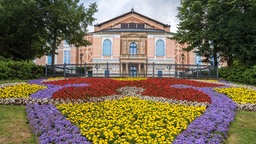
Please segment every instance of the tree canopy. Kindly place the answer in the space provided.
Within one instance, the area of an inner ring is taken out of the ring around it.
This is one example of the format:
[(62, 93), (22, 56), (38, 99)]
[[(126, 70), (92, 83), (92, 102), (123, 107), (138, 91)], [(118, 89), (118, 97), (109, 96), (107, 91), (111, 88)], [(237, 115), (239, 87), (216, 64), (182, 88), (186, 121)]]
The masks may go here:
[(243, 64), (252, 65), (256, 64), (255, 58), (256, 49), (255, 45), (256, 41), (256, 17), (255, 4), (254, 0), (197, 0), (193, 1), (189, 0), (181, 0), (181, 5), (182, 6), (178, 7), (179, 13), (177, 17), (179, 18), (181, 22), (178, 26), (178, 30), (174, 37), (179, 43), (187, 43), (188, 47), (183, 50), (194, 51), (198, 54), (206, 58), (203, 62), (208, 62), (212, 59), (214, 59), (214, 65), (217, 66), (219, 59), (227, 60), (229, 65), (231, 65), (234, 58)]
[(54, 64), (54, 57), (56, 49), (60, 45), (61, 41), (66, 40), (68, 43), (77, 47), (81, 46), (85, 46), (90, 43), (84, 39), (87, 32), (87, 26), (92, 24), (95, 19), (92, 15), (97, 11), (97, 7), (96, 3), (90, 4), (88, 8), (85, 8), (82, 3), (81, 5), (78, 0), (14, 0), (0, 0), (0, 16), (1, 20), (0, 25), (0, 49), (2, 53), (0, 55), (18, 60), (23, 59), (23, 60), (32, 59), (39, 57), (45, 54), (52, 55), (52, 64)]

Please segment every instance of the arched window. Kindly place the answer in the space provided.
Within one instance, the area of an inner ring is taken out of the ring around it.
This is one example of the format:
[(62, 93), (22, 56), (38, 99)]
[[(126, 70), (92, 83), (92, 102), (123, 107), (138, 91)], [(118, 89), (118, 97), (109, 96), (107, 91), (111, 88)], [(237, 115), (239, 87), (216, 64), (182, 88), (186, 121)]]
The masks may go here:
[(157, 40), (156, 43), (156, 56), (165, 56), (165, 45), (164, 41), (160, 39), (161, 40)]
[(112, 42), (108, 39), (107, 39), (103, 41), (103, 56), (111, 56), (112, 52)]
[(130, 45), (130, 54), (137, 54), (137, 46), (135, 42), (132, 42)]
[(65, 40), (64, 39), (63, 46), (66, 47), (70, 47), (69, 43)]

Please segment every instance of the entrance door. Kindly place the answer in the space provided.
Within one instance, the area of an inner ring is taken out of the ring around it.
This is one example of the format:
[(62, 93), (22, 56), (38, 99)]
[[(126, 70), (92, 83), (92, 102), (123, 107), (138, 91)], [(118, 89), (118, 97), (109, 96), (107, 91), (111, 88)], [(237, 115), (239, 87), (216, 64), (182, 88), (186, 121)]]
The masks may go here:
[(137, 70), (135, 66), (131, 66), (130, 71), (130, 76), (132, 77), (136, 77), (137, 75)]

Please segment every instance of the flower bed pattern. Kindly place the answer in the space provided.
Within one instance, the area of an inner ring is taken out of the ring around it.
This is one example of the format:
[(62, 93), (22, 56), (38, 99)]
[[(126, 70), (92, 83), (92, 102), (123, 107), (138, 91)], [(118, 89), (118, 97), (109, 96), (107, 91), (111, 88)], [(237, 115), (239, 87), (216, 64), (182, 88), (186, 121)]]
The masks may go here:
[[(227, 137), (227, 132), (230, 124), (234, 119), (235, 115), (236, 107), (235, 103), (224, 95), (216, 92), (210, 88), (199, 88), (193, 87), (193, 88), (203, 92), (207, 94), (211, 97), (212, 103), (207, 109), (205, 113), (190, 124), (186, 130), (184, 131), (179, 135), (178, 135), (173, 143), (176, 144), (183, 144), (184, 142), (189, 143), (222, 143), (223, 139)], [(180, 86), (184, 88), (186, 87), (190, 87), (192, 86), (184, 86)], [(176, 86), (177, 87), (180, 85)]]
[[(124, 92), (133, 93), (137, 94), (139, 99), (142, 101), (149, 99), (155, 101), (151, 103), (165, 102), (169, 104), (171, 107), (172, 103), (182, 103), (186, 105), (197, 106), (208, 106), (204, 114), (192, 121), (183, 132), (177, 135), (174, 139), (174, 143), (222, 143), (224, 138), (225, 138), (230, 124), (233, 120), (235, 115), (236, 106), (234, 102), (223, 94), (218, 93), (211, 89), (214, 87), (219, 87), (224, 85), (192, 81), (181, 79), (166, 79), (148, 78), (150, 79), (136, 81), (132, 80), (123, 80), (119, 81), (110, 79), (80, 78), (74, 79), (66, 79), (55, 81), (50, 80), (42, 83), (43, 79), (30, 81), (29, 84), (40, 84), (48, 87), (48, 89), (42, 90), (30, 96), (33, 98), (42, 99), (46, 100), (45, 104), (27, 104), (27, 112), (31, 127), (35, 133), (39, 136), (40, 143), (88, 143), (85, 137), (81, 136), (82, 128), (81, 131), (63, 116), (50, 102), (65, 103), (71, 103), (72, 107), (78, 102), (77, 107), (85, 105), (81, 103), (89, 100), (97, 102), (104, 101), (108, 99), (115, 101), (116, 98), (120, 99), (124, 98)], [(77, 94), (81, 94), (77, 90), (90, 90), (84, 94), (89, 94), (81, 97), (73, 97)], [(59, 91), (70, 93), (71, 97), (64, 93), (64, 96), (60, 97), (54, 97)], [(123, 92), (117, 91), (118, 89), (126, 87), (124, 86), (128, 86)], [(106, 88), (107, 92), (102, 92)], [(140, 90), (144, 88), (144, 92)], [(95, 90), (93, 94), (91, 90)], [(77, 98), (73, 102), (73, 98)], [(101, 94), (94, 94), (98, 92)], [(136, 88), (139, 88), (137, 92)], [(71, 90), (76, 92), (70, 92)], [(75, 110), (73, 113), (77, 113)]]
[(57, 92), (53, 94), (53, 98), (83, 99), (91, 97), (99, 97), (111, 95), (118, 95), (117, 89), (126, 86), (130, 86), (141, 87), (146, 90), (141, 94), (144, 95), (169, 98), (170, 99), (201, 102), (206, 102), (210, 103), (211, 101), (209, 96), (203, 93), (198, 91), (191, 88), (183, 89), (170, 87), (170, 85), (175, 84), (187, 84), (192, 86), (196, 85), (200, 87), (208, 87), (219, 86), (221, 85), (213, 84), (203, 83), (186, 80), (178, 79), (159, 79), (153, 78), (140, 81), (119, 81), (108, 79), (92, 79), (94, 78), (88, 79), (81, 78), (79, 79), (72, 79), (50, 82), (46, 82), (46, 84), (60, 85), (64, 85), (69, 83), (73, 84), (77, 84), (86, 83), (90, 85), (87, 87), (76, 87), (78, 88), (71, 87), (62, 89)]
[(63, 114), (69, 120), (77, 126), (78, 126), (81, 131), (82, 135), (85, 135), (88, 139), (94, 143), (126, 143), (124, 142), (133, 143), (159, 143), (164, 141), (167, 143), (171, 143), (174, 139), (182, 130), (186, 129), (187, 125), (197, 117), (199, 116), (205, 111), (206, 107), (198, 106), (199, 107), (179, 105), (174, 105), (166, 103), (143, 100), (137, 97), (125, 97), (117, 100), (108, 100), (104, 102), (96, 103), (72, 104), (66, 104), (58, 105), (57, 107)]

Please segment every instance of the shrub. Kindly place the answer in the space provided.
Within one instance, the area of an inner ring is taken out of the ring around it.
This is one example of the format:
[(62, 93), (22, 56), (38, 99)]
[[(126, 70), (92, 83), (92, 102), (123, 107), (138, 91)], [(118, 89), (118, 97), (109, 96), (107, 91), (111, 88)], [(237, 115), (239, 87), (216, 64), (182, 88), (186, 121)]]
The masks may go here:
[(30, 61), (31, 62), (23, 61), (15, 61), (8, 59), (0, 58), (0, 80), (4, 80), (19, 79), (34, 79), (39, 78), (44, 76), (44, 71), (45, 67), (43, 66), (39, 66)]
[(243, 83), (247, 84), (256, 85), (256, 66), (254, 66), (250, 68), (244, 66), (238, 65), (234, 65), (236, 66), (230, 67), (220, 68), (219, 70), (219, 74), (220, 78), (227, 79), (225, 80), (236, 82)]

